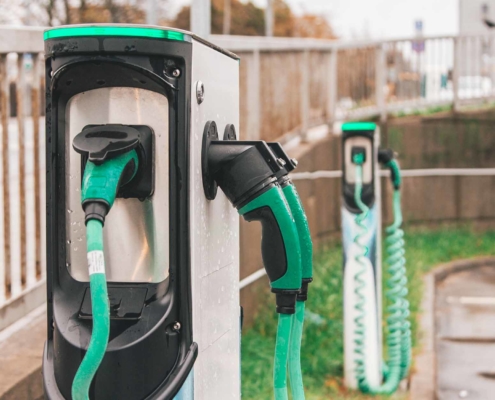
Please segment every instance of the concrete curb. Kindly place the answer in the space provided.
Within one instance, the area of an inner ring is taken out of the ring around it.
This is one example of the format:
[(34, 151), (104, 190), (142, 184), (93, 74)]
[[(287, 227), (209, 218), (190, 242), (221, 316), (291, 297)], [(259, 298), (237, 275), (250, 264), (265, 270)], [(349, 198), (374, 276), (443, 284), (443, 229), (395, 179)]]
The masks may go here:
[(43, 393), (41, 369), (43, 348), (44, 342), (46, 338), (46, 307), (42, 306), (37, 309), (28, 315), (0, 333), (0, 400), (38, 400), (43, 398)]
[(419, 322), (421, 338), (421, 350), (416, 356), (414, 362), (414, 370), (411, 378), (409, 399), (413, 400), (437, 400), (436, 385), (437, 380), (436, 371), (436, 360), (435, 337), (436, 326), (435, 319), (435, 297), (437, 285), (447, 278), (451, 274), (487, 265), (495, 266), (495, 257), (480, 257), (471, 259), (459, 260), (440, 265), (434, 269), (424, 277), (424, 291), (421, 308), (422, 312), (419, 318)]

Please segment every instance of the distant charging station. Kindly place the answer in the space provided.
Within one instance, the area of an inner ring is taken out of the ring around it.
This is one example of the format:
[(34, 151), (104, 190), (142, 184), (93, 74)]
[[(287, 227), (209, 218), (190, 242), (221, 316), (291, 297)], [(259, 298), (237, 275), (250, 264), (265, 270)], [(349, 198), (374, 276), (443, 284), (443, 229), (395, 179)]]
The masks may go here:
[[(366, 360), (365, 373), (370, 384), (378, 386), (382, 380), (381, 277), (381, 234), (380, 185), (378, 161), (379, 129), (374, 123), (356, 123), (344, 123), (342, 127), (343, 180), (342, 193), (342, 226), (344, 257), (344, 370), (346, 387), (356, 389), (358, 385), (356, 374), (356, 357), (361, 357)], [(358, 225), (356, 218), (361, 212), (355, 200), (356, 176), (357, 167), (353, 157), (363, 153), (362, 170), (362, 201), (370, 210), (362, 222), (363, 226)], [(360, 346), (356, 344), (355, 330), (361, 328), (356, 325), (356, 321), (366, 327), (366, 341)], [(355, 260), (361, 256), (361, 264)], [(363, 317), (361, 310), (365, 311)], [(357, 296), (356, 290), (360, 290)]]
[[(342, 220), (344, 260), (344, 324), (345, 382), (348, 387), (359, 390), (365, 394), (390, 395), (396, 392), (402, 380), (408, 377), (411, 361), (411, 331), (405, 245), (401, 199), (402, 177), (397, 155), (392, 149), (379, 149), (379, 130), (374, 123), (359, 122), (343, 124), (343, 197)], [(392, 189), (392, 205), (393, 223), (385, 228), (386, 261), (386, 279), (384, 297), (386, 301), (386, 359), (382, 356), (382, 297), (381, 232), (380, 165), (389, 170)]]

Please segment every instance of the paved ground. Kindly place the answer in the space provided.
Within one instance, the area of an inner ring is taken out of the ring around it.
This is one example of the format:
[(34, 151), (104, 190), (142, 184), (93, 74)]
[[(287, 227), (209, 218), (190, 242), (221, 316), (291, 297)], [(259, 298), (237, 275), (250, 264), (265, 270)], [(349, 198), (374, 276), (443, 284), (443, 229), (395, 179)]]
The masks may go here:
[(450, 275), (437, 285), (435, 300), (435, 342), (437, 366), (437, 394), (439, 400), (469, 399), (486, 400), (495, 398), (495, 267), (482, 265), (472, 269), (458, 272)]
[(41, 368), (43, 348), (46, 335), (46, 307), (41, 307), (35, 310), (22, 320), (1, 332), (0, 333), (0, 400), (37, 400), (42, 398), (42, 383)]

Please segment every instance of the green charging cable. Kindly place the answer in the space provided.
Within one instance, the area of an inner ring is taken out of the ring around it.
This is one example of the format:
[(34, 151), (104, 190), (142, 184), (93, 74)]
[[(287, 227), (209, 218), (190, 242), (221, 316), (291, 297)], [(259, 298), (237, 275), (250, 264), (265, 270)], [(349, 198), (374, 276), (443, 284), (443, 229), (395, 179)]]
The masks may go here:
[(88, 348), (76, 374), (72, 386), (72, 400), (89, 400), (89, 390), (93, 379), (104, 357), (109, 339), (110, 322), (108, 297), (103, 248), (103, 226), (105, 217), (113, 205), (120, 186), (130, 181), (136, 175), (138, 164), (138, 157), (135, 149), (124, 154), (110, 159), (98, 165), (88, 160), (86, 165), (83, 178), (82, 191), (82, 204), (86, 214), (87, 252), (92, 306), (93, 324), (92, 334)]
[(285, 314), (279, 314), (278, 325), (276, 339), (274, 363), (274, 375), (273, 379), (274, 387), (274, 396), (275, 400), (288, 400), (287, 383), (287, 366), (289, 355), (289, 347), (291, 330), (293, 315)]
[(298, 300), (296, 304), (296, 312), (292, 319), (292, 324), (290, 340), (289, 357), (289, 361), (288, 366), (291, 390), (292, 395), (294, 400), (305, 400), (303, 377), (301, 366), (301, 356), (302, 338), (304, 325), (305, 311), (305, 302)]
[(296, 303), (296, 312), (293, 317), (290, 340), (289, 359), (288, 368), (292, 395), (295, 400), (304, 400), (305, 396), (302, 371), (301, 366), (301, 346), (304, 323), (305, 309), (305, 301), (307, 300), (308, 284), (312, 281), (313, 275), (313, 246), (307, 218), (299, 196), (293, 183), (289, 183), (283, 187), (283, 192), (289, 205), (292, 214), (294, 218), (298, 234), (301, 251), (302, 287)]
[(90, 342), (85, 356), (75, 376), (72, 387), (72, 396), (73, 400), (85, 400), (89, 399), (88, 393), (93, 378), (104, 357), (109, 337), (110, 323), (108, 298), (103, 251), (103, 226), (101, 222), (97, 220), (89, 220), (87, 224), (87, 243), (88, 261), (90, 273), (90, 285), (93, 319), (93, 327)]
[(402, 314), (401, 355), (401, 380), (408, 376), (412, 358), (412, 345), (411, 324), (409, 320), (410, 315), (409, 302), (407, 299), (408, 292), (407, 285), (408, 284), (406, 267), (404, 232), (401, 228), (403, 220), (401, 205), (401, 191), (400, 193), (401, 179), (400, 169), (396, 160), (392, 158), (384, 164), (390, 169), (394, 189), (393, 198), (393, 204), (394, 222), (386, 230), (387, 237), (385, 241), (387, 248), (387, 260), (386, 260), (391, 278), (397, 282), (397, 286), (401, 288), (400, 294), (402, 302), (401, 310)]
[(386, 283), (387, 313), (387, 342), (388, 361), (386, 367), (387, 373), (385, 382), (377, 387), (371, 386), (367, 380), (366, 371), (365, 346), (366, 342), (365, 309), (365, 298), (362, 292), (367, 284), (362, 276), (366, 273), (367, 264), (363, 260), (368, 252), (368, 248), (361, 243), (361, 239), (367, 234), (367, 228), (365, 222), (370, 209), (363, 202), (361, 198), (362, 190), (362, 166), (364, 162), (364, 154), (360, 153), (352, 157), (356, 167), (356, 177), (354, 199), (361, 213), (356, 216), (356, 223), (360, 231), (356, 236), (354, 242), (361, 251), (356, 255), (355, 260), (361, 267), (354, 279), (356, 284), (355, 293), (358, 300), (355, 307), (359, 314), (355, 319), (356, 327), (355, 331), (356, 375), (359, 387), (362, 392), (372, 394), (391, 394), (396, 391), (400, 382), (408, 373), (411, 360), (411, 338), (409, 318), (409, 304), (407, 300), (407, 280), (405, 264), (404, 234), (401, 228), (402, 218), (400, 200), (400, 172), (397, 162), (393, 159), (386, 163), (391, 170), (394, 187), (393, 207), (394, 211), (394, 223), (386, 229), (387, 236), (386, 243), (388, 256), (386, 260), (389, 277)]

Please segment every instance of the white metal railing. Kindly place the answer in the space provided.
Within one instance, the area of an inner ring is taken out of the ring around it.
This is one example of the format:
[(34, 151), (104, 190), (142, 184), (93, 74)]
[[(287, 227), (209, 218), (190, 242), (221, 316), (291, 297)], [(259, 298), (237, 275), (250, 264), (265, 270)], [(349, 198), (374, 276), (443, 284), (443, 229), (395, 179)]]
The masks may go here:
[(43, 78), (42, 57), (43, 44), (40, 29), (0, 28), (0, 121), (1, 129), (0, 152), (0, 207), (3, 211), (0, 216), (0, 307), (3, 316), (0, 322), (0, 330), (40, 305), (44, 300), (45, 261), (44, 252), (44, 163), (44, 131), (42, 113)]
[[(465, 102), (483, 102), (495, 98), (494, 36), (441, 36), (418, 39), (406, 38), (396, 40), (343, 42), (307, 39), (268, 38), (211, 35), (210, 41), (241, 55), (241, 138), (273, 140), (287, 134), (283, 140), (299, 135), (304, 136), (308, 129), (320, 124), (379, 115), (384, 120), (390, 112), (408, 112), (418, 109), (451, 104), (458, 108)], [(0, 279), (0, 308), (3, 316), (0, 322), (0, 330), (39, 306), (44, 300), (45, 265), (44, 156), (44, 123), (41, 90), (44, 86), (42, 59), (43, 45), (42, 28), (17, 28), (2, 27), (0, 32), (0, 211)]]
[[(247, 138), (273, 139), (265, 136), (261, 122), (270, 121), (270, 129), (277, 130), (277, 138), (282, 133), (299, 134), (318, 124), (380, 116), (382, 121), (391, 113), (410, 113), (415, 111), (452, 105), (456, 109), (469, 103), (495, 100), (495, 35), (477, 36), (431, 36), (419, 38), (404, 38), (384, 41), (374, 40), (348, 42), (310, 39), (270, 38), (211, 35), (212, 40), (218, 45), (238, 53), (241, 57), (241, 65), (246, 62), (246, 79), (249, 83), (246, 87), (244, 117), (247, 121), (244, 126)], [(265, 89), (264, 85), (283, 87), (287, 97), (296, 96), (298, 100), (298, 109), (286, 102), (287, 118), (294, 122), (284, 133), (277, 128), (278, 114), (271, 111), (270, 104), (265, 105), (267, 99), (278, 102), (282, 108), (285, 102), (279, 98), (273, 98), (273, 88)], [(286, 53), (300, 53), (294, 64), (286, 61)], [(267, 73), (273, 82), (266, 83), (263, 77)], [(270, 73), (270, 66), (278, 71)], [(278, 56), (280, 63), (273, 62)]]

